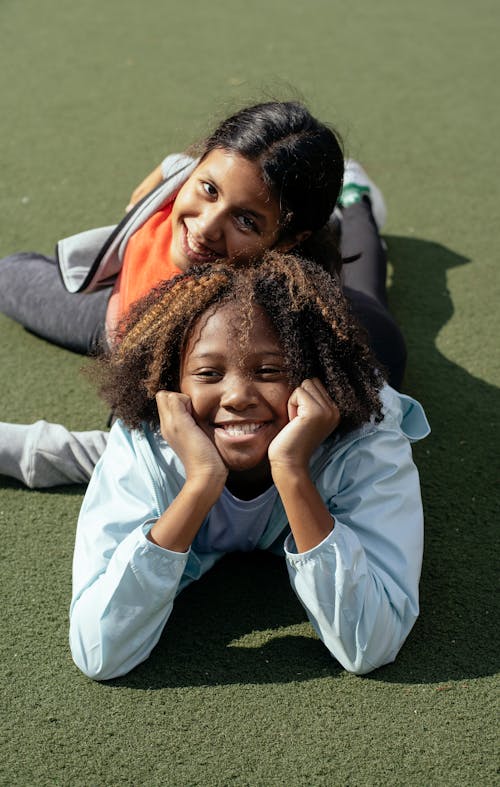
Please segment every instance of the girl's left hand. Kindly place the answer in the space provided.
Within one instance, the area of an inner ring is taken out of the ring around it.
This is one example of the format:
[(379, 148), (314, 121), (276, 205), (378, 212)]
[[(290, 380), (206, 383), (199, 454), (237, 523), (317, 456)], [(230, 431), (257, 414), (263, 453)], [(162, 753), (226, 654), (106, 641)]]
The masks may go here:
[(305, 379), (299, 387), (293, 391), (288, 401), (288, 408), (289, 422), (274, 439), (271, 443), (268, 450), (268, 456), (272, 469), (307, 470), (311, 456), (324, 439), (337, 428), (341, 420), (338, 408), (318, 378)]

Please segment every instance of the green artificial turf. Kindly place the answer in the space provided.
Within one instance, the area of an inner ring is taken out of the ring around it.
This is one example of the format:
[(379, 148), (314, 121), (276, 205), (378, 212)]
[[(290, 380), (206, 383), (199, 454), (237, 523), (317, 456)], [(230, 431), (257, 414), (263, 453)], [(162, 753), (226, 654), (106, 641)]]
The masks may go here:
[[(341, 670), (314, 635), (288, 585), (283, 563), (267, 555), (230, 557), (179, 599), (171, 624), (148, 662), (120, 680), (101, 685), (84, 678), (72, 664), (66, 641), (73, 536), (83, 488), (73, 487), (37, 492), (0, 478), (1, 565), (0, 785), (92, 785), (498, 785), (494, 718), (498, 663), (494, 567), (498, 505), (498, 425), (500, 369), (498, 350), (498, 238), (500, 131), (498, 32), (500, 8), (494, 0), (421, 0), (415, 4), (398, 0), (277, 0), (190, 2), (111, 0), (4, 0), (0, 5), (0, 255), (27, 248), (50, 253), (58, 237), (118, 219), (134, 186), (167, 152), (184, 147), (239, 104), (269, 96), (302, 96), (318, 116), (334, 123), (344, 136), (348, 152), (361, 160), (386, 194), (390, 218), (384, 230), (390, 256), (390, 305), (406, 335), (410, 356), (404, 390), (422, 399), (432, 424), (432, 437), (415, 447), (426, 512), (426, 550), (421, 591), (422, 615), (395, 664), (360, 679)], [(0, 316), (0, 419), (24, 422), (46, 417), (77, 429), (103, 427), (107, 413), (78, 371), (83, 359), (48, 344)]]

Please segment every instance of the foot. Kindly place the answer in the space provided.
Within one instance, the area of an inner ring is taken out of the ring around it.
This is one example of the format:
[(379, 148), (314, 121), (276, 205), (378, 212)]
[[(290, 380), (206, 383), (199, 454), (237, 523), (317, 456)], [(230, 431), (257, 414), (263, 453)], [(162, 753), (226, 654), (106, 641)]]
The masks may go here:
[(369, 177), (361, 165), (356, 161), (352, 159), (346, 159), (345, 165), (343, 186), (338, 201), (340, 208), (346, 208), (354, 204), (358, 203), (363, 199), (367, 199), (370, 203), (373, 216), (379, 232), (386, 222), (387, 215), (387, 211), (384, 199), (380, 190)]

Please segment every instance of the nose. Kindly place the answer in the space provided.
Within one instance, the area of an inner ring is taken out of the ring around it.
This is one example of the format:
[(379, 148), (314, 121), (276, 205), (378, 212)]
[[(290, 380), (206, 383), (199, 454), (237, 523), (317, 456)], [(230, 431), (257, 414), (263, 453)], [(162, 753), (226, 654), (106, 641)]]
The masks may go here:
[(220, 406), (225, 409), (242, 412), (257, 405), (258, 399), (258, 393), (253, 380), (243, 373), (238, 373), (226, 377), (225, 382), (225, 386), (220, 399)]
[(215, 204), (206, 205), (204, 210), (197, 216), (197, 228), (202, 238), (210, 242), (215, 242), (220, 240), (223, 234), (223, 214), (220, 208)]

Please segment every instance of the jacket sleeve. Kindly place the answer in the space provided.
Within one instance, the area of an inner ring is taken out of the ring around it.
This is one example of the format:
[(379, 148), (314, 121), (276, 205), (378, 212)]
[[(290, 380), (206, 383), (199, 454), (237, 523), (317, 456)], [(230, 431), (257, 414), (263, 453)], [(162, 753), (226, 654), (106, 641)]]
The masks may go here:
[(166, 156), (161, 163), (161, 167), (163, 179), (166, 180), (175, 176), (177, 172), (187, 165), (192, 164), (196, 165), (199, 161), (184, 153), (174, 153)]
[(418, 616), (418, 591), (423, 549), (423, 517), (418, 474), (412, 459), (410, 443), (399, 430), (390, 429), (377, 431), (360, 439), (350, 447), (344, 460), (342, 472), (336, 475), (334, 461), (323, 472), (320, 490), (335, 521), (334, 529), (324, 541), (309, 551), (298, 554), (291, 534), (285, 543), (288, 571), (292, 585), (318, 635), (332, 654), (347, 671), (363, 674), (394, 660)]
[(148, 541), (146, 534), (159, 515), (153, 480), (146, 472), (139, 473), (136, 447), (129, 432), (117, 423), (111, 431), (108, 446), (95, 471), (84, 500), (78, 523), (73, 564), (73, 593), (70, 611), (70, 644), (73, 658), (78, 667), (88, 676), (99, 680), (112, 678), (124, 674), (148, 657), (157, 642), (169, 616), (189, 555), (166, 550)]

